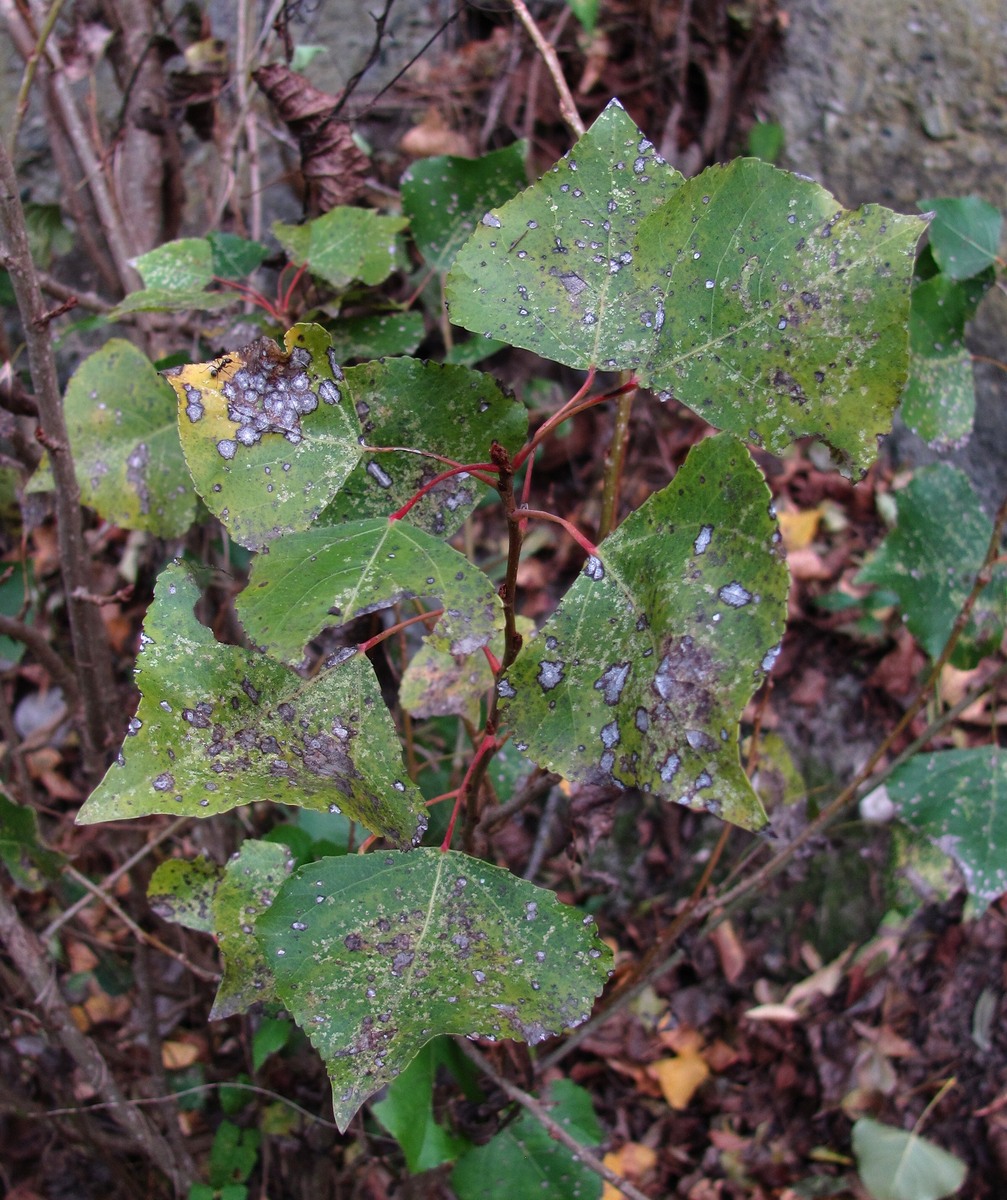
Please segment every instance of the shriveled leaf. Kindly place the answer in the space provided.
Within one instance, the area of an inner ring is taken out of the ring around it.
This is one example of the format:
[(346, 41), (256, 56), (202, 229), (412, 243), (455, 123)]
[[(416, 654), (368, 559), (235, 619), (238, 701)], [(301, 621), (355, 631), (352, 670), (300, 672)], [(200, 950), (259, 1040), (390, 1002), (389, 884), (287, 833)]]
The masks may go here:
[(6, 867), (17, 886), (34, 892), (44, 887), (46, 878), (53, 878), (58, 874), (62, 864), (62, 856), (46, 848), (40, 838), (36, 813), (29, 807), (17, 804), (0, 793), (0, 860)]
[(375, 285), (383, 282), (395, 268), (397, 259), (397, 236), (409, 223), (403, 218), (384, 216), (370, 209), (341, 205), (300, 226), (274, 222), (272, 231), (296, 265), (306, 264), (312, 274), (324, 280), (337, 290), (343, 290), (354, 281)]
[[(532, 1114), (523, 1110), (485, 1145), (472, 1147), (458, 1162), (451, 1175), (452, 1188), (460, 1200), (513, 1200), (517, 1197), (540, 1197), (544, 1200), (597, 1200), (602, 1194), (602, 1182), (598, 1175), (580, 1162), (566, 1146), (556, 1141)], [(590, 1093), (567, 1078), (553, 1081), (542, 1100), (551, 1117), (581, 1144), (591, 1148), (601, 1141), (602, 1133), (593, 1110)]]
[(105, 519), (124, 528), (141, 529), (170, 539), (186, 532), (196, 518), (197, 502), (179, 442), (174, 394), (143, 353), (124, 339), (113, 338), (82, 362), (67, 384), (64, 407), (82, 499)]
[(492, 582), (457, 551), (439, 539), (405, 522), (376, 518), (347, 523), (332, 529), (318, 529), (286, 536), (253, 562), (248, 586), (237, 600), (238, 615), (251, 638), (270, 654), (289, 662), (300, 661), (307, 642), (327, 626), (338, 625), (406, 598), (436, 596), (445, 609), (429, 639), (456, 654), (472, 653), (487, 643), (496, 629), (502, 627), (502, 607)]
[(422, 314), (418, 312), (394, 312), (375, 315), (341, 318), (329, 328), (333, 351), (339, 362), (356, 361), (413, 354), (423, 339), (425, 328)]
[[(896, 594), (908, 629), (932, 659), (940, 655), (958, 613), (973, 586), (992, 535), (992, 522), (984, 513), (965, 473), (944, 463), (918, 470), (911, 482), (896, 495), (898, 523), (857, 576), (857, 582), (873, 584)], [(1007, 569), (1000, 567), (980, 597), (952, 658), (953, 665), (969, 669), (999, 644), (1007, 614)]]
[(271, 908), (258, 919), (256, 932), (276, 980), (277, 994), (325, 1059), (332, 1084), (334, 1117), (342, 1130), (368, 1097), (401, 1072), (426, 1042), (441, 1033), (517, 1038), (534, 1043), (584, 1021), (609, 972), (610, 954), (582, 913), (561, 904), (553, 894), (463, 853), (423, 848), (407, 853), (385, 853), (322, 859), (297, 871), (281, 889)]
[(263, 799), (325, 811), (340, 811), (400, 846), (418, 841), (426, 825), (421, 795), (409, 781), (398, 753), (398, 740), (370, 664), (360, 655), (308, 680), (257, 653), (218, 643), (192, 612), (200, 593), (188, 568), (176, 562), (161, 573), (144, 626), (143, 643), (136, 670), (142, 700), (120, 757), (77, 815), (81, 824), (161, 813), (205, 817)]
[(751, 829), (762, 825), (766, 818), (739, 762), (738, 723), (745, 704), (773, 665), (783, 632), (788, 581), (765, 479), (742, 445), (725, 434), (696, 445), (669, 486), (652, 496), (604, 542), (536, 638), (527, 643), (498, 687), (505, 722), (514, 730), (517, 745), (537, 762), (576, 781), (636, 787)]
[[(527, 411), (490, 376), (465, 368), (400, 357), (346, 369), (343, 394), (354, 407), (367, 445), (377, 447), (397, 446), (433, 453), (458, 463), (488, 463), (494, 439), (513, 452), (523, 443), (527, 428)], [(442, 461), (414, 453), (363, 453), (363, 458), (319, 520), (327, 525), (374, 516), (388, 516), (406, 503), (416, 492), (446, 468)], [(448, 478), (436, 486), (406, 514), (405, 521), (441, 538), (453, 535), (488, 489), (465, 473)]]
[(906, 377), (909, 280), (923, 221), (872, 205), (848, 213), (820, 186), (751, 158), (713, 167), (685, 183), (664, 164), (619, 106), (610, 105), (568, 155), (538, 184), (489, 215), (457, 257), (446, 286), (453, 320), (473, 330), (524, 347), (571, 366), (634, 371), (641, 382), (688, 405), (713, 424), (778, 453), (801, 435), (815, 435), (833, 447), (847, 471), (863, 473), (877, 455), (877, 436), (887, 430)]
[(917, 282), (913, 289), (910, 314), (910, 373), (901, 404), (902, 417), (910, 428), (933, 447), (944, 449), (960, 444), (971, 434), (975, 407), (974, 385), (971, 356), (964, 344), (965, 324), (973, 315), (983, 295), (994, 279), (991, 270), (979, 277), (958, 284), (940, 273)]
[(360, 425), (341, 392), (342, 372), (323, 328), (313, 324), (299, 324), (286, 332), (283, 351), (268, 337), (210, 362), (173, 368), (165, 372), (178, 397), (178, 427), (185, 458), (200, 496), (240, 544), (256, 549), (283, 533), (309, 526), (360, 460)]
[(1007, 890), (1007, 750), (992, 745), (962, 750), (948, 750), (915, 755), (895, 771), (886, 785), (900, 819), (955, 860), (963, 874), (970, 895), (982, 910)]
[(213, 924), (222, 959), (223, 973), (209, 1019), (223, 1019), (246, 1009), (258, 1001), (272, 1000), (275, 995), (272, 973), (254, 933), (256, 920), (272, 904), (279, 889), (291, 872), (294, 862), (286, 845), (248, 839), (225, 866), (213, 897)]
[(852, 1133), (853, 1148), (861, 1181), (874, 1200), (943, 1200), (957, 1192), (965, 1181), (967, 1169), (962, 1161), (928, 1140), (912, 1132), (892, 1127), (865, 1117), (855, 1122)]
[(476, 159), (448, 156), (440, 156), (419, 160), (408, 168), (401, 180), (403, 213), (408, 217), (411, 233), (426, 262), (440, 272), (447, 270), (456, 254), (485, 212), (509, 199), (526, 185), (524, 162), (528, 144), (522, 140)]
[(926, 199), (919, 202), (920, 210), (934, 214), (929, 232), (930, 244), (934, 258), (942, 271), (955, 280), (969, 279), (993, 265), (997, 257), (1003, 222), (1001, 211), (978, 196)]

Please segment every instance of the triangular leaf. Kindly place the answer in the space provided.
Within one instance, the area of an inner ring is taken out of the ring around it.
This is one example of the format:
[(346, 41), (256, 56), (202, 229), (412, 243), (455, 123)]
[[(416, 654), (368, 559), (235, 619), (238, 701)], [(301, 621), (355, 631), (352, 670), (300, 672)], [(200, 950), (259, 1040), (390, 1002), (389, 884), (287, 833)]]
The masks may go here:
[(854, 1124), (852, 1135), (853, 1147), (861, 1180), (874, 1200), (943, 1200), (957, 1192), (964, 1182), (967, 1172), (965, 1164), (946, 1151), (914, 1133), (885, 1125), (870, 1118), (862, 1118)]
[(1003, 222), (1002, 214), (995, 206), (977, 196), (937, 198), (921, 200), (918, 205), (922, 211), (935, 213), (929, 232), (930, 244), (935, 261), (943, 272), (955, 280), (964, 280), (976, 275), (993, 265), (997, 257)]
[(609, 972), (610, 953), (578, 911), (561, 905), (555, 896), (496, 867), (456, 852), (420, 848), (408, 854), (386, 853), (323, 859), (294, 873), (255, 928), (275, 977), (278, 994), (324, 1058), (333, 1085), (333, 1110), (342, 1130), (363, 1102), (402, 1071), (426, 1042), (440, 1033), (519, 1038), (534, 1043), (584, 1021)]
[(268, 257), (269, 249), (265, 244), (230, 233), (214, 231), (206, 236), (212, 252), (212, 270), (214, 275), (220, 278), (241, 280), (252, 272)]
[(395, 269), (397, 253), (397, 236), (409, 223), (403, 218), (384, 216), (372, 210), (349, 206), (339, 206), (300, 226), (274, 222), (271, 230), (296, 264), (306, 264), (313, 275), (323, 279), (337, 290), (343, 290), (355, 279), (372, 286), (380, 283)]
[(514, 729), (516, 741), (535, 761), (574, 780), (634, 786), (747, 827), (762, 826), (766, 816), (740, 765), (737, 726), (744, 706), (771, 667), (783, 633), (788, 581), (765, 479), (740, 442), (723, 434), (695, 446), (669, 486), (651, 497), (603, 543), (537, 637), (527, 644), (498, 686), (505, 722)]
[[(918, 470), (908, 485), (896, 494), (898, 523), (857, 575), (857, 582), (873, 584), (896, 593), (908, 629), (932, 659), (940, 655), (956, 618), (975, 581), (992, 535), (992, 526), (964, 472), (942, 463)], [(1007, 569), (999, 568), (979, 599), (951, 660), (958, 667), (969, 669), (999, 644), (1007, 614)]]
[(397, 737), (370, 664), (360, 655), (308, 680), (260, 654), (218, 643), (192, 612), (200, 593), (188, 568), (176, 563), (161, 573), (146, 621), (136, 672), (143, 696), (121, 755), (78, 814), (80, 824), (160, 813), (205, 817), (262, 799), (343, 813), (400, 846), (418, 841), (426, 824), (421, 796), (407, 777), (399, 755)]
[(886, 784), (899, 817), (954, 859), (962, 871), (969, 893), (982, 909), (1007, 890), (1007, 751), (992, 745), (963, 750), (950, 750), (915, 755), (896, 770)]
[(124, 339), (112, 338), (78, 367), (66, 387), (65, 412), (82, 499), (105, 519), (124, 528), (141, 529), (168, 539), (185, 533), (196, 518), (197, 503), (179, 443), (174, 394), (143, 353)]
[(502, 607), (492, 582), (457, 551), (439, 539), (404, 522), (375, 518), (351, 522), (332, 529), (319, 529), (286, 536), (253, 562), (248, 586), (237, 600), (238, 615), (250, 636), (269, 653), (289, 662), (300, 661), (307, 642), (327, 626), (338, 625), (407, 597), (436, 596), (446, 609), (429, 638), (456, 654), (469, 654), (487, 644), (494, 631), (502, 626)]
[(739, 160), (683, 183), (658, 157), (621, 108), (611, 106), (541, 182), (489, 215), (457, 257), (446, 285), (453, 320), (488, 337), (500, 338), (571, 366), (633, 371), (643, 383), (686, 403), (711, 423), (778, 453), (805, 433), (820, 437), (837, 451), (847, 469), (863, 472), (877, 454), (877, 436), (886, 431), (906, 376), (908, 292), (915, 248), (925, 222), (873, 205), (848, 213), (820, 186), (756, 160)]
[(206, 504), (241, 545), (256, 549), (286, 531), (307, 528), (333, 496), (360, 459), (360, 424), (339, 390), (342, 373), (323, 328), (303, 323), (286, 332), (284, 353), (267, 337), (211, 362), (173, 368), (165, 372), (178, 397), (178, 426), (184, 453), (196, 487)]
[(439, 271), (446, 271), (458, 250), (473, 231), (479, 218), (488, 210), (510, 198), (526, 185), (524, 162), (528, 143), (522, 140), (476, 159), (448, 156), (438, 156), (419, 160), (411, 165), (401, 179), (402, 208), (409, 221), (411, 233), (426, 262)]
[[(399, 357), (346, 369), (342, 391), (355, 410), (368, 446), (398, 446), (436, 454), (459, 463), (488, 462), (494, 439), (513, 452), (523, 443), (527, 429), (527, 410), (513, 399), (492, 377), (470, 369)], [(334, 524), (366, 517), (391, 515), (445, 468), (444, 462), (415, 453), (366, 453), (320, 519), (320, 524)], [(441, 482), (409, 511), (404, 520), (438, 536), (447, 537), (456, 531), (488, 489), (468, 475), (457, 475)]]

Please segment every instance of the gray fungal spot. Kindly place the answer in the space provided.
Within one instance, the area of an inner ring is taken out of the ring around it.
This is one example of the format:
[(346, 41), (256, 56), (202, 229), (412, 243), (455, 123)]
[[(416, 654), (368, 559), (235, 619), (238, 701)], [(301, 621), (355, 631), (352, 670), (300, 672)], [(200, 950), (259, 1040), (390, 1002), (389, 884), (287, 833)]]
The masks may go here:
[(714, 740), (702, 730), (690, 729), (686, 731), (686, 739), (690, 747), (694, 750), (698, 751), (702, 750), (709, 751), (716, 748)]
[(377, 482), (379, 486), (386, 489), (392, 487), (392, 479), (375, 460), (371, 460), (365, 468), (367, 473)]
[(600, 736), (602, 743), (608, 751), (612, 749), (620, 742), (620, 733), (618, 724), (615, 720), (602, 727), (600, 731)]
[(709, 547), (714, 529), (714, 525), (703, 525), (694, 542), (694, 553), (698, 555), (704, 553)]
[(543, 691), (549, 691), (558, 685), (563, 678), (565, 663), (561, 661), (552, 661), (542, 660), (540, 664), (537, 680)]
[(603, 565), (598, 557), (594, 555), (590, 555), (585, 563), (584, 574), (593, 581), (598, 582), (604, 578), (605, 573)]
[(341, 400), (341, 393), (336, 384), (329, 380), (324, 380), (319, 384), (318, 391), (319, 397), (326, 403), (330, 405), (338, 404)]
[(237, 442), (231, 439), (222, 439), (217, 442), (217, 450), (221, 457), (226, 460), (230, 460), (234, 458), (237, 447)]
[(642, 707), (638, 707), (635, 712), (634, 721), (637, 730), (644, 734), (648, 731), (650, 723), (650, 719), (648, 711)]
[(752, 602), (754, 596), (737, 581), (733, 581), (729, 584), (725, 585), (719, 589), (718, 596), (723, 602), (734, 608), (741, 608)]
[(326, 351), (326, 355), (333, 377), (338, 381), (343, 381), (344, 375), (333, 348), (329, 347)]
[(169, 772), (164, 772), (156, 777), (152, 782), (154, 790), (162, 792), (173, 791), (175, 787), (175, 781), (173, 775)]
[(679, 755), (674, 752), (670, 752), (659, 769), (660, 776), (663, 782), (669, 783), (673, 780), (679, 769), (681, 761)]
[(767, 672), (771, 671), (782, 649), (782, 644), (777, 644), (766, 653), (761, 662), (762, 670)]
[(497, 693), (499, 697), (506, 699), (515, 697), (517, 693), (516, 689), (512, 686), (508, 680), (502, 678), (497, 685)]
[(630, 672), (631, 662), (613, 664), (594, 682), (594, 689), (602, 692), (605, 703), (610, 706), (615, 706), (618, 702)]
[(481, 219), (481, 224), (488, 227), (495, 228), (501, 228), (501, 221), (491, 212), (487, 212)]

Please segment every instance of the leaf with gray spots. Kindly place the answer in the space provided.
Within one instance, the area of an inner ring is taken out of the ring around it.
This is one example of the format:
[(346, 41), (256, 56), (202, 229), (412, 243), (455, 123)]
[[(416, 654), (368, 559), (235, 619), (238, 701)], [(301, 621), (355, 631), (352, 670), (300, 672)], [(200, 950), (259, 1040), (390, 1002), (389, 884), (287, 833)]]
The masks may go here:
[(772, 667), (784, 629), (788, 580), (766, 481), (742, 444), (723, 434), (695, 445), (669, 486), (652, 496), (604, 541), (538, 635), (526, 645), (498, 686), (503, 720), (513, 729), (515, 741), (534, 761), (575, 781), (636, 787), (751, 829), (763, 825), (766, 815), (739, 762), (738, 723), (746, 703)]
[(207, 311), (233, 304), (237, 296), (232, 292), (206, 290), (213, 281), (215, 270), (214, 246), (207, 238), (181, 238), (159, 246), (136, 258), (135, 265), (144, 283), (144, 288), (128, 294), (110, 314), (111, 319), (133, 312), (154, 311)]
[(300, 662), (307, 643), (326, 627), (342, 625), (358, 616), (384, 608), (402, 599), (435, 596), (445, 608), (428, 640), (458, 655), (471, 654), (486, 644), (503, 623), (502, 606), (492, 581), (461, 554), (436, 537), (404, 522), (380, 517), (286, 536), (253, 562), (248, 586), (237, 599), (237, 612), (249, 636), (268, 653), (289, 662)]
[(125, 819), (160, 813), (206, 817), (263, 799), (323, 811), (339, 811), (401, 847), (417, 843), (427, 824), (421, 795), (409, 781), (399, 754), (397, 736), (370, 664), (359, 655), (308, 680), (260, 654), (217, 642), (192, 612), (200, 594), (189, 568), (177, 562), (161, 572), (146, 619), (136, 673), (142, 697), (119, 758), (77, 815), (78, 823)]
[(237, 542), (249, 548), (259, 548), (284, 533), (308, 527), (343, 484), (361, 457), (359, 422), (341, 392), (342, 373), (325, 331), (316, 324), (297, 324), (285, 334), (283, 351), (268, 337), (210, 362), (173, 368), (165, 372), (178, 398), (178, 430), (186, 460), (199, 494)]
[(410, 231), (426, 262), (438, 271), (446, 271), (457, 252), (475, 228), (477, 222), (487, 210), (507, 200), (526, 185), (524, 161), (528, 142), (521, 140), (509, 146), (474, 159), (451, 156), (438, 156), (419, 160), (408, 168), (401, 180), (401, 194), (404, 214), (409, 218)]
[(323, 1056), (332, 1082), (334, 1117), (343, 1131), (361, 1104), (404, 1069), (423, 1045), (439, 1034), (517, 1038), (534, 1044), (584, 1021), (610, 972), (611, 952), (598, 938), (591, 919), (560, 903), (552, 893), (465, 854), (422, 848), (408, 854), (386, 853), (322, 859), (295, 872), (257, 923), (255, 931), (275, 978), (277, 994)]
[(685, 182), (672, 175), (620, 107), (610, 105), (568, 155), (535, 186), (487, 217), (456, 259), (446, 285), (452, 319), (468, 329), (524, 347), (570, 366), (632, 371), (664, 399), (675, 397), (716, 426), (779, 454), (800, 435), (817, 436), (833, 447), (847, 472), (864, 472), (877, 455), (877, 436), (887, 430), (906, 377), (909, 282), (923, 220), (871, 205), (849, 213), (816, 184), (751, 158), (712, 168)]
[[(343, 393), (356, 412), (368, 446), (396, 446), (432, 453), (462, 464), (488, 462), (494, 439), (513, 453), (523, 444), (527, 430), (527, 411), (490, 376), (461, 366), (447, 366), (406, 357), (362, 364), (345, 370)], [(387, 516), (404, 505), (419, 490), (447, 468), (442, 461), (417, 453), (364, 453), (362, 459), (318, 521), (326, 526), (370, 516)], [(408, 512), (403, 520), (440, 537), (453, 534), (489, 489), (466, 473), (441, 481)]]
[(948, 750), (915, 755), (893, 773), (886, 786), (899, 818), (955, 860), (964, 875), (968, 892), (982, 911), (1007, 890), (1007, 750), (992, 745), (963, 750)]
[(184, 534), (196, 518), (197, 501), (178, 439), (175, 395), (142, 352), (123, 339), (113, 338), (80, 364), (67, 384), (64, 405), (82, 502), (96, 509), (103, 518), (123, 528), (143, 530), (169, 539)]
[(282, 844), (248, 839), (222, 869), (203, 857), (189, 861), (173, 859), (158, 866), (148, 886), (148, 899), (153, 910), (164, 918), (193, 929), (214, 934), (221, 952), (222, 976), (209, 1019), (222, 1019), (246, 1009), (255, 1002), (275, 999), (272, 975), (254, 935), (255, 921), (271, 905), (278, 889), (292, 870), (293, 862), (288, 848)]
[[(873, 584), (896, 594), (908, 629), (932, 659), (941, 653), (960, 610), (972, 588), (991, 538), (993, 527), (964, 472), (947, 464), (938, 464), (918, 470), (909, 484), (896, 494), (897, 523), (857, 576), (858, 584)], [(1007, 618), (1007, 569), (1000, 566), (979, 598), (950, 661), (961, 669), (970, 669), (999, 645)]]
[(337, 206), (319, 217), (299, 225), (274, 222), (271, 231), (297, 265), (305, 264), (314, 276), (323, 279), (339, 292), (356, 280), (372, 286), (383, 282), (396, 266), (399, 252), (398, 236), (408, 225), (407, 219), (379, 214), (373, 210), (350, 206)]

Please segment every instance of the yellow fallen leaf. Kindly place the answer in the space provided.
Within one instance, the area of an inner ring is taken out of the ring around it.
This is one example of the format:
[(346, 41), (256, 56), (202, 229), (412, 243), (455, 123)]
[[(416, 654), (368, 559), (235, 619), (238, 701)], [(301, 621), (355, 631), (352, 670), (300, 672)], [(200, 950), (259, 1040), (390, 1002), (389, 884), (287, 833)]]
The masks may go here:
[(710, 1069), (702, 1055), (693, 1050), (654, 1063), (649, 1069), (656, 1078), (666, 1101), (670, 1107), (678, 1111), (686, 1109), (696, 1091), (710, 1075)]
[(802, 511), (779, 511), (777, 515), (784, 547), (788, 552), (806, 548), (815, 539), (821, 518), (821, 509), (814, 508)]
[[(605, 1155), (603, 1161), (605, 1166), (619, 1175), (633, 1182), (638, 1181), (645, 1173), (656, 1165), (657, 1153), (651, 1148), (640, 1143), (628, 1142), (618, 1150)], [(622, 1200), (622, 1193), (605, 1181), (601, 1200)]]
[(162, 1062), (165, 1069), (170, 1070), (180, 1070), (190, 1066), (197, 1061), (200, 1055), (200, 1047), (189, 1042), (173, 1041), (167, 1041), (162, 1044)]

